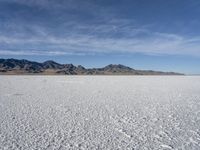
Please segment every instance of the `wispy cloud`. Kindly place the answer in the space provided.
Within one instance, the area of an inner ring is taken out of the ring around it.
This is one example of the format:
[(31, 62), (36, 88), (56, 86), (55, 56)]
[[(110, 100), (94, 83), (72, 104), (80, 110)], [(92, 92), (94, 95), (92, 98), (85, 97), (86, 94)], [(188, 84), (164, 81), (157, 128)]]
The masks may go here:
[[(189, 38), (174, 34), (165, 33), (151, 32), (146, 29), (140, 29), (138, 28), (134, 30), (122, 29), (124, 34), (127, 36), (118, 37), (114, 36), (115, 37), (109, 36), (103, 36), (92, 34), (81, 34), (83, 33), (71, 35), (67, 37), (59, 37), (51, 35), (43, 32), (39, 35), (26, 38), (27, 37), (20, 37), (0, 36), (0, 43), (3, 45), (12, 45), (12, 47), (15, 47), (15, 51), (11, 52), (12, 51), (1, 51), (0, 49), (1, 54), (5, 54), (9, 55), (11, 54), (20, 55), (24, 55), (24, 53), (28, 54), (33, 55), (37, 54), (37, 52), (30, 51), (22, 52), (20, 51), (21, 47), (27, 47), (31, 46), (32, 49), (38, 49), (41, 51), (46, 48), (49, 52), (39, 53), (43, 55), (57, 54), (62, 55), (80, 53), (78, 52), (85, 53), (92, 53), (97, 52), (97, 53), (101, 52), (105, 53), (116, 52), (144, 53), (165, 54), (171, 54), (200, 55), (200, 47), (199, 45), (200, 37)], [(107, 33), (105, 29), (104, 30), (105, 25), (101, 25), (103, 26), (94, 27), (93, 30), (98, 29), (100, 33), (102, 29), (107, 35), (112, 31), (108, 30)], [(59, 53), (53, 50), (59, 49)], [(86, 29), (86, 26), (81, 27)], [(137, 37), (141, 34), (141, 37)]]
[(7, 55), (14, 56), (57, 56), (66, 55), (70, 56), (68, 55), (84, 56), (86, 54), (84, 53), (80, 53), (82, 52), (76, 53), (70, 52), (56, 51), (40, 50), (0, 50), (0, 55), (5, 55), (9, 56)]
[[(16, 3), (24, 6), (20, 9), (16, 9), (14, 13), (16, 18), (8, 17), (9, 13), (3, 11), (4, 16), (8, 18), (4, 21), (0, 22), (0, 55), (71, 55), (102, 53), (141, 53), (158, 55), (161, 54), (174, 54), (198, 56), (200, 57), (200, 48), (199, 44), (200, 38), (199, 36), (193, 36), (192, 38), (186, 35), (170, 32), (162, 32), (150, 29), (149, 26), (155, 26), (152, 24), (139, 24), (137, 19), (122, 17), (117, 16), (117, 13), (113, 13), (114, 10), (105, 6), (105, 8), (90, 1), (86, 1), (82, 2), (78, 0), (78, 3), (71, 0), (56, 2), (58, 1), (40, 0), (10, 0), (9, 3)], [(37, 15), (25, 8), (30, 8), (37, 9)], [(41, 17), (39, 12), (44, 10), (45, 9), (44, 13)], [(25, 21), (27, 18), (32, 17), (29, 22)], [(0, 2), (8, 2), (5, 0), (0, 0)], [(13, 13), (13, 9), (8, 11)]]

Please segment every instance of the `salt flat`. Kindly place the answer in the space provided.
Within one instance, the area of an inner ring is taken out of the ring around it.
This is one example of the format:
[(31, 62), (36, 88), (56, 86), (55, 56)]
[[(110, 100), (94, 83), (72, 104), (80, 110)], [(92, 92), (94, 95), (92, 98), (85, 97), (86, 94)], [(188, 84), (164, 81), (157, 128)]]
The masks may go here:
[(200, 77), (190, 76), (0, 76), (0, 149), (7, 149), (11, 150), (22, 149), (61, 149), (134, 149), (138, 150), (157, 149), (175, 149), (179, 150), (183, 149), (192, 150), (196, 150), (200, 149)]

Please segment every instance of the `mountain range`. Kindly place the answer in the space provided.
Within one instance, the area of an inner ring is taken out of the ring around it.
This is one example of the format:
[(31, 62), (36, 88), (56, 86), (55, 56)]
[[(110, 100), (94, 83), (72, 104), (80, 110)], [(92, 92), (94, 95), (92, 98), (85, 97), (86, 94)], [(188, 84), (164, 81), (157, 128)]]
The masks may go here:
[(184, 74), (173, 72), (166, 72), (147, 70), (136, 70), (132, 68), (119, 64), (111, 64), (106, 66), (102, 68), (94, 68), (88, 69), (80, 65), (76, 66), (72, 64), (60, 64), (51, 60), (46, 61), (42, 63), (31, 61), (26, 60), (24, 59), (20, 60), (16, 59), (0, 59), (0, 74), (33, 74), (54, 75), (182, 75)]

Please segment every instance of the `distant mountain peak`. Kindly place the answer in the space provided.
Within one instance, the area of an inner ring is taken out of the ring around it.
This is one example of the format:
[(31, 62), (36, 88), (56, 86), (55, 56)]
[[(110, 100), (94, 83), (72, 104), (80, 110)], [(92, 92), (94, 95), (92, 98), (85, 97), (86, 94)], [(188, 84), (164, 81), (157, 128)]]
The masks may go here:
[(57, 62), (50, 60), (43, 62), (42, 64), (45, 69), (60, 69), (64, 67), (62, 65), (57, 63)]
[(52, 60), (46, 60), (48, 61), (44, 61), (43, 64), (48, 63), (54, 64), (58, 64), (58, 63)]
[(110, 64), (102, 68), (99, 68), (87, 69), (80, 65), (76, 66), (72, 64), (60, 64), (54, 61), (50, 60), (41, 63), (30, 61), (23, 59), (24, 60), (12, 59), (0, 59), (0, 74), (57, 74), (78, 75), (183, 75), (183, 74), (171, 72), (150, 71), (142, 70), (136, 70), (121, 64)]
[(121, 64), (110, 64), (104, 67), (105, 68), (113, 68), (126, 69), (133, 69), (131, 68)]
[(84, 69), (86, 68), (81, 65), (76, 66), (78, 67), (76, 68), (81, 69), (86, 70)]

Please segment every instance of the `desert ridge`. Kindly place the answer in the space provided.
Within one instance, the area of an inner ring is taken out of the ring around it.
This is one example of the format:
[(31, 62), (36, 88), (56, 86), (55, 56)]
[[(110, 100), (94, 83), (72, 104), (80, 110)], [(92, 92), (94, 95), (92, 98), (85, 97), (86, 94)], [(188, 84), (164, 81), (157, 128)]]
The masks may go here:
[(23, 60), (13, 59), (0, 59), (0, 74), (6, 75), (7, 74), (31, 74), (52, 75), (185, 75), (181, 73), (171, 72), (167, 72), (148, 70), (138, 70), (119, 64), (111, 64), (101, 68), (86, 68), (80, 65), (76, 66), (72, 64), (60, 64), (51, 60), (43, 62), (43, 63), (36, 62), (22, 59)]

